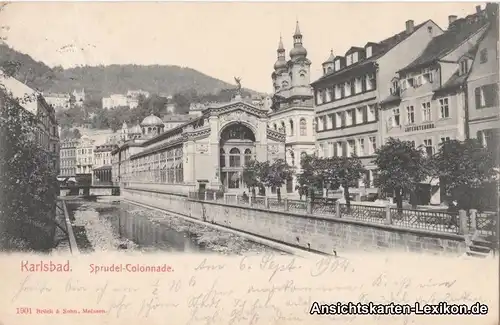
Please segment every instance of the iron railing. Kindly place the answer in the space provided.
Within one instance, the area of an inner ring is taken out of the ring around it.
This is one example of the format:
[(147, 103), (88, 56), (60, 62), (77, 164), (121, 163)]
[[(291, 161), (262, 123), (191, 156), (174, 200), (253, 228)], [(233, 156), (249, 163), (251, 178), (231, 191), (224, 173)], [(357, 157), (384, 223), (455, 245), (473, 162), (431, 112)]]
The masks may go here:
[[(465, 231), (461, 229), (459, 213), (427, 210), (401, 209), (385, 206), (375, 206), (353, 202), (348, 206), (343, 203), (337, 203), (337, 200), (320, 198), (313, 201), (297, 200), (272, 197), (254, 196), (256, 197), (243, 196), (239, 194), (208, 191), (189, 192), (189, 198), (197, 200), (208, 201), (264, 209), (302, 214), (324, 218), (341, 218), (357, 220), (374, 224), (390, 224), (404, 228), (417, 229), (456, 234)], [(494, 213), (477, 213), (473, 219), (470, 213), (466, 214), (468, 231), (477, 231), (481, 236), (495, 238), (498, 215)]]

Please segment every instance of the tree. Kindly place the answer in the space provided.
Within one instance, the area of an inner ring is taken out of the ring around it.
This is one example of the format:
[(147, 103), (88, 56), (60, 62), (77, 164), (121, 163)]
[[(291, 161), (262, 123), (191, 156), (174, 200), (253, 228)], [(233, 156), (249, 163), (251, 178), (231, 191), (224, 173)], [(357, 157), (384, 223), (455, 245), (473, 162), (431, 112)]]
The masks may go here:
[(246, 164), (243, 170), (243, 182), (247, 185), (253, 196), (255, 192), (255, 188), (261, 189), (263, 185), (263, 181), (262, 177), (264, 172), (262, 172), (264, 167), (262, 163), (261, 163), (256, 160), (252, 160)]
[(342, 185), (344, 192), (344, 197), (348, 210), (350, 207), (350, 195), (349, 188), (353, 186), (363, 177), (366, 170), (363, 165), (360, 159), (356, 156), (349, 157), (334, 157), (329, 159), (327, 164), (329, 171), (328, 179), (330, 180), (331, 184), (337, 185)]
[(77, 128), (73, 129), (73, 138), (76, 139), (80, 139), (82, 136), (79, 130), (80, 129), (75, 129)]
[(297, 176), (297, 183), (299, 184), (295, 189), (299, 191), (300, 199), (303, 195), (307, 195), (308, 190), (323, 186), (322, 185), (322, 173), (323, 169), (319, 166), (323, 163), (319, 158), (314, 155), (303, 154), (301, 157), (301, 172)]
[(413, 193), (418, 183), (422, 182), (430, 173), (428, 161), (420, 148), (415, 148), (411, 141), (402, 141), (398, 139), (389, 138), (386, 144), (377, 149), (374, 161), (378, 168), (378, 177), (375, 181), (375, 185), (385, 192), (394, 192), (398, 210), (402, 211), (403, 193)]
[[(52, 248), (55, 228), (54, 213), (58, 186), (56, 177), (57, 173), (52, 163), (54, 158), (40, 146), (36, 139), (38, 130), (38, 118), (26, 110), (4, 89), (0, 89), (0, 138), (2, 142), (0, 150), (0, 245), (3, 250), (28, 250), (47, 251)], [(32, 98), (27, 100), (37, 100)]]
[(464, 141), (450, 140), (442, 143), (439, 150), (433, 158), (432, 163), (435, 173), (440, 179), (440, 184), (450, 195), (453, 200), (457, 201), (458, 208), (466, 210), (473, 208), (480, 209), (484, 208), (483, 202), (485, 197), (492, 195), (488, 191), (488, 183), (491, 183), (498, 174), (496, 167), (494, 154), (491, 150), (484, 148), (478, 140), (474, 139), (468, 139)]
[(269, 161), (262, 163), (261, 168), (261, 174), (260, 176), (264, 185), (272, 188), (276, 188), (277, 192), (278, 202), (281, 202), (281, 188), (286, 182), (288, 180), (293, 177), (294, 172), (293, 168), (289, 165), (282, 159), (276, 159), (273, 163), (269, 163)]

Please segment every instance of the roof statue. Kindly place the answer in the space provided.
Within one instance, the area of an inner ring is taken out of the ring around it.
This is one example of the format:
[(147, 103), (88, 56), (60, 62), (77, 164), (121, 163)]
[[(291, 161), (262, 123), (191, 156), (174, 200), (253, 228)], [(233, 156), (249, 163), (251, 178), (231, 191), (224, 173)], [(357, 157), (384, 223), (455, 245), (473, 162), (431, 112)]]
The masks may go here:
[(234, 79), (237, 85), (236, 91), (236, 95), (241, 95), (241, 88), (242, 90), (241, 82), (241, 78), (239, 77), (234, 77)]

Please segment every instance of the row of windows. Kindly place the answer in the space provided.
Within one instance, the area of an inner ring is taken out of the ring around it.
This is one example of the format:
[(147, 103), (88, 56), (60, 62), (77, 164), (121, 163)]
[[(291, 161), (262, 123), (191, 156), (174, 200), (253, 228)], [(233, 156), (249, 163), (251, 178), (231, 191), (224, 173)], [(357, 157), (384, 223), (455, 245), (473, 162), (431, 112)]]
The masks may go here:
[[(418, 122), (431, 122), (433, 119), (433, 105), (429, 102), (425, 102), (421, 104), (420, 110), (415, 109), (415, 106), (411, 105), (406, 106), (404, 112), (405, 116), (405, 120), (404, 124), (409, 125), (414, 124)], [(450, 117), (450, 106), (448, 98), (442, 98), (437, 101), (438, 107), (437, 115), (439, 119), (444, 119)], [(389, 126), (394, 127), (398, 127), (403, 124), (402, 117), (402, 113), (399, 107), (393, 109), (390, 117), (388, 122)]]
[(88, 154), (92, 154), (93, 150), (94, 149), (88, 148), (87, 149), (85, 148), (81, 149), (79, 149), (77, 150), (77, 154), (83, 154), (81, 155)]
[(75, 149), (64, 149), (60, 151), (60, 156), (62, 157), (75, 156), (76, 154), (76, 153)]
[(76, 175), (76, 168), (61, 168), (60, 171), (60, 175), (65, 176), (72, 176)]
[[(279, 123), (273, 123), (273, 128), (275, 131), (282, 130), (288, 136), (294, 136), (295, 134), (294, 124), (292, 119), (291, 118), (288, 122), (288, 128), (287, 126), (287, 122), (286, 124), (284, 120)], [(300, 136), (306, 136), (307, 134), (307, 122), (305, 118), (301, 118), (299, 122), (299, 132)], [(279, 124), (279, 129), (278, 127)]]
[[(145, 156), (131, 160), (130, 165), (130, 177), (132, 180), (152, 182), (155, 183), (183, 183), (183, 153), (182, 146), (178, 148), (174, 148), (147, 156)], [(125, 168), (126, 173), (129, 171)]]
[(376, 78), (374, 73), (368, 74), (361, 77), (357, 77), (345, 82), (331, 86), (327, 88), (317, 90), (315, 95), (316, 105), (320, 105), (352, 96), (366, 92), (372, 91), (376, 89)]
[(76, 164), (76, 160), (74, 159), (60, 159), (60, 162), (61, 166), (65, 167), (68, 166), (75, 166)]
[(245, 166), (255, 157), (252, 153), (251, 149), (246, 148), (242, 154), (240, 149), (235, 147), (230, 149), (228, 154), (222, 147), (220, 150), (220, 167), (242, 167), (242, 160)]
[[(331, 66), (325, 64), (323, 72), (326, 74), (334, 71), (338, 71), (346, 67), (356, 63), (364, 59), (369, 58), (373, 55), (373, 47), (370, 45), (364, 48), (364, 52), (363, 50), (353, 52), (346, 55), (345, 58), (338, 57)], [(345, 65), (343, 64), (345, 61)]]
[(107, 152), (103, 153), (95, 153), (95, 158), (109, 157), (110, 156), (110, 152)]
[(316, 118), (316, 125), (317, 131), (329, 130), (342, 128), (350, 126), (359, 125), (376, 121), (378, 112), (376, 106), (377, 105), (366, 105), (357, 108), (353, 108), (345, 111), (320, 116)]
[(377, 142), (375, 136), (369, 136), (371, 137), (364, 138), (350, 139), (341, 141), (325, 143), (319, 143), (319, 152), (320, 156), (325, 157), (339, 157), (343, 156), (348, 157), (355, 155), (362, 157), (368, 155), (373, 155), (377, 148)]

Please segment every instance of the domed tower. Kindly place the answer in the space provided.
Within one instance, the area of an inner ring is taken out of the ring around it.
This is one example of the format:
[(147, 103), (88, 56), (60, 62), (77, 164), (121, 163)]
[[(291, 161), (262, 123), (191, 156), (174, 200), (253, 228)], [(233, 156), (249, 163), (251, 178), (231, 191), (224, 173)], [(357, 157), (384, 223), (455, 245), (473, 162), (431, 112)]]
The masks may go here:
[(326, 61), (322, 63), (323, 72), (323, 76), (324, 75), (328, 74), (334, 71), (334, 64), (335, 56), (333, 53), (333, 49), (332, 49), (329, 57)]
[(310, 80), (310, 68), (311, 62), (307, 58), (307, 51), (304, 47), (302, 41), (302, 36), (299, 25), (297, 20), (295, 32), (293, 36), (294, 45), (290, 52), (290, 61), (288, 62), (290, 83), (292, 89), (290, 95), (293, 96), (311, 95)]
[(164, 126), (164, 124), (162, 120), (158, 117), (152, 114), (143, 119), (143, 120), (140, 124), (140, 126), (142, 130), (142, 134), (147, 137), (157, 135), (163, 132)]
[(280, 91), (289, 87), (288, 72), (288, 67), (285, 56), (285, 49), (283, 45), (282, 37), (280, 35), (280, 39), (277, 51), (277, 60), (274, 65), (274, 71), (272, 75), (273, 84), (273, 88), (275, 92), (280, 92)]

